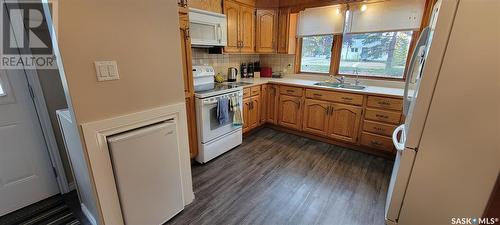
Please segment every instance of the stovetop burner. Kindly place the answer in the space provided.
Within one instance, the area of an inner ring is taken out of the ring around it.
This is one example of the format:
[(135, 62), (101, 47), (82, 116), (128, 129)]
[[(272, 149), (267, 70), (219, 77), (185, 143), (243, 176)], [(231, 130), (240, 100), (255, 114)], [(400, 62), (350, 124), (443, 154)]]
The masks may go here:
[(212, 84), (208, 84), (198, 85), (194, 87), (196, 96), (204, 97), (208, 95), (212, 96), (215, 95), (225, 93), (232, 91), (231, 89), (237, 90), (237, 88), (241, 86), (234, 84), (230, 84), (210, 83)]

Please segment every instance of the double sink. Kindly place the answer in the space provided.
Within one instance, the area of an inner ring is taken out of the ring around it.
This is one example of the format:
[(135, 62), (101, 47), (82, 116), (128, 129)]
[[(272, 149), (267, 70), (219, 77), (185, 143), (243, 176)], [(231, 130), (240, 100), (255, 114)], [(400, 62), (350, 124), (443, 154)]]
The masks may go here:
[(355, 90), (362, 90), (366, 88), (366, 86), (359, 85), (355, 85), (347, 83), (343, 83), (329, 82), (317, 82), (319, 83), (314, 83), (314, 85), (319, 86), (331, 87), (336, 88), (354, 89)]

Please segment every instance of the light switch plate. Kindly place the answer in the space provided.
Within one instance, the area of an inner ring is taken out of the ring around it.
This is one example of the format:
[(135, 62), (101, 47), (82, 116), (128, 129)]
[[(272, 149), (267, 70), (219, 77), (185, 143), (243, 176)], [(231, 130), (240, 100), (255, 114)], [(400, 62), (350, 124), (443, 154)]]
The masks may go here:
[(117, 62), (115, 61), (94, 61), (95, 65), (97, 78), (98, 81), (104, 81), (115, 80), (119, 79), (118, 69), (117, 66)]

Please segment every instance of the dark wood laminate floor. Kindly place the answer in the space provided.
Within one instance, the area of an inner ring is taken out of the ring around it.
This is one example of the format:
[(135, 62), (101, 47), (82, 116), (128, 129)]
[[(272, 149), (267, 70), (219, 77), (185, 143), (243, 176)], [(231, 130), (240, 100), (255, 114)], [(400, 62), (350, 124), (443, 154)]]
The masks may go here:
[(168, 224), (225, 224), (303, 224), (380, 225), (384, 224), (384, 208), (387, 189), (393, 164), (389, 160), (348, 149), (265, 128), (245, 138), (242, 145), (204, 165), (195, 165), (192, 170), (195, 200), (178, 215), (168, 222)]

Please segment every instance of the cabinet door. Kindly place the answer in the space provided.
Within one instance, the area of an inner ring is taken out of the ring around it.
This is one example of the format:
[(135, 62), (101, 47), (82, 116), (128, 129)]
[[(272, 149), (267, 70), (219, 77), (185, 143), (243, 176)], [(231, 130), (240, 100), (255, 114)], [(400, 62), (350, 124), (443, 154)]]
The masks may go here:
[(341, 140), (353, 143), (357, 142), (359, 127), (361, 119), (362, 109), (361, 107), (339, 104), (332, 104), (333, 110), (330, 116), (328, 133), (330, 137)]
[(279, 95), (279, 117), (278, 121), (279, 125), (291, 128), (300, 130), (301, 126), (301, 120), (302, 116), (301, 109), (301, 97), (292, 96), (284, 95)]
[(190, 0), (189, 5), (192, 8), (200, 9), (217, 13), (222, 13), (222, 7), (221, 0)]
[(227, 46), (224, 47), (224, 51), (230, 53), (239, 52), (239, 32), (240, 20), (239, 16), (240, 12), (240, 8), (239, 4), (236, 3), (231, 1), (224, 1), (224, 14), (226, 15), (227, 21)]
[(190, 97), (185, 98), (187, 116), (188, 124), (188, 133), (189, 141), (190, 157), (192, 158), (196, 157), (198, 153), (198, 144), (197, 133), (196, 120), (195, 103), (194, 96), (190, 96)]
[(277, 49), (278, 53), (288, 54), (289, 33), (290, 27), (289, 28), (290, 20), (290, 9), (288, 8), (281, 8), (283, 9), (279, 9), (278, 22), (278, 31), (277, 40), (278, 44)]
[(191, 44), (191, 40), (188, 34), (189, 27), (189, 23), (188, 14), (184, 14), (180, 13), (179, 16), (179, 27), (180, 31), (181, 43), (182, 70), (183, 74), (184, 86), (185, 96), (189, 96), (194, 91), (193, 84), (192, 67)]
[(276, 53), (276, 44), (277, 26), (278, 16), (276, 10), (262, 9), (257, 9), (256, 26), (256, 52), (263, 53)]
[(251, 105), (249, 116), (249, 129), (253, 129), (259, 126), (260, 124), (260, 104), (261, 104), (260, 100), (260, 96), (255, 96), (251, 98)]
[(245, 132), (249, 130), (249, 124), (251, 123), (250, 119), (251, 101), (252, 103), (251, 98), (245, 98), (247, 99), (243, 99), (243, 132)]
[(278, 114), (278, 93), (279, 93), (277, 85), (268, 85), (266, 98), (266, 121), (269, 123), (273, 124), (277, 124), (278, 122), (278, 118), (277, 120)]
[(261, 102), (260, 107), (261, 105), (260, 112), (260, 124), (264, 124), (267, 118), (267, 98), (268, 86), (267, 84), (263, 84), (262, 86), (261, 84), (261, 99), (260, 97)]
[(303, 127), (303, 131), (320, 135), (327, 135), (328, 129), (328, 124), (329, 116), (328, 111), (330, 108), (330, 103), (323, 101), (308, 99), (306, 99), (304, 105)]
[(255, 18), (254, 9), (255, 8), (242, 5), (240, 5), (240, 19), (239, 38), (241, 45), (240, 51), (243, 53), (253, 53), (255, 45), (254, 41), (255, 31), (254, 33), (255, 27)]

